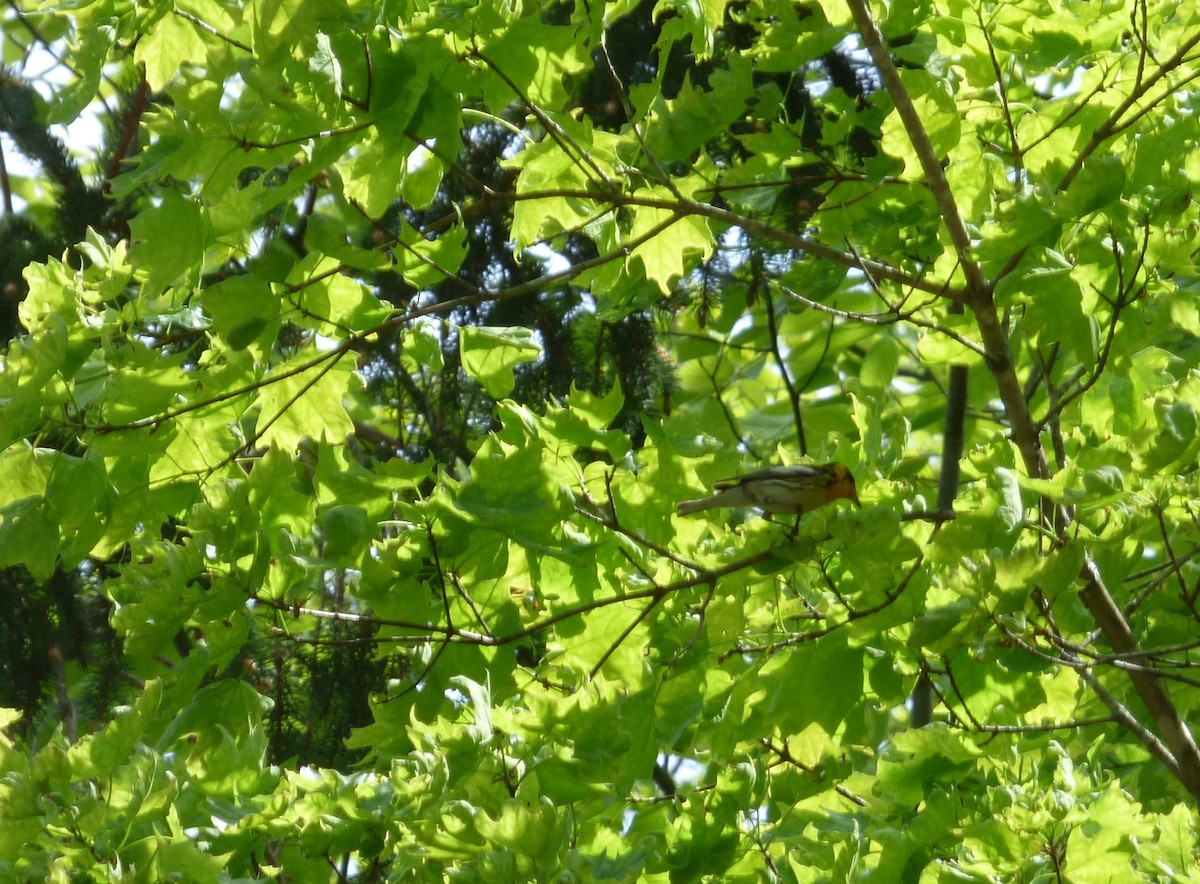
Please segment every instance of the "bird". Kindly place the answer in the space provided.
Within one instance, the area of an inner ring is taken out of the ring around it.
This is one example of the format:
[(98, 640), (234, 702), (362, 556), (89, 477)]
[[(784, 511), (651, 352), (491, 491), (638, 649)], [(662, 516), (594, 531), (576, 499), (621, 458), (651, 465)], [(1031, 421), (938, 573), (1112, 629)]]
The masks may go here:
[(853, 476), (847, 467), (838, 462), (821, 465), (774, 466), (716, 482), (713, 487), (718, 493), (706, 498), (681, 501), (677, 506), (677, 514), (681, 516), (691, 515), (711, 508), (755, 506), (770, 514), (786, 514), (799, 516), (835, 500), (846, 499), (861, 507)]

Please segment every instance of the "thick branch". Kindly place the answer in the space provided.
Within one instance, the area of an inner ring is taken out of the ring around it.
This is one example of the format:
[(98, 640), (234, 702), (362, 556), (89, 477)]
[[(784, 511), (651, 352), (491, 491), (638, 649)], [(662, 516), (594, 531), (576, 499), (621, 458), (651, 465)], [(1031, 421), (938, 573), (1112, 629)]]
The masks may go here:
[(1200, 751), (1157, 674), (1153, 671), (1152, 663), (1139, 646), (1127, 621), (1106, 588), (1099, 569), (1089, 554), (1085, 558), (1082, 575), (1086, 582), (1081, 598), (1114, 650), (1128, 660), (1139, 665), (1125, 670), (1155, 722), (1160, 735), (1176, 761), (1175, 773), (1194, 798), (1200, 801)]

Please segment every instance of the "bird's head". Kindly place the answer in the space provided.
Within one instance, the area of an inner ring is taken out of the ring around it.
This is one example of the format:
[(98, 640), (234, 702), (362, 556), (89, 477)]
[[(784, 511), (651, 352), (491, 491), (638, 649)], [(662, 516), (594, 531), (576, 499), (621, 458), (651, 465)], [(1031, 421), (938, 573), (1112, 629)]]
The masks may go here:
[(848, 499), (861, 509), (861, 503), (858, 497), (854, 477), (847, 467), (839, 463), (834, 463), (829, 466), (834, 479), (826, 488), (826, 498), (827, 502), (839, 499)]

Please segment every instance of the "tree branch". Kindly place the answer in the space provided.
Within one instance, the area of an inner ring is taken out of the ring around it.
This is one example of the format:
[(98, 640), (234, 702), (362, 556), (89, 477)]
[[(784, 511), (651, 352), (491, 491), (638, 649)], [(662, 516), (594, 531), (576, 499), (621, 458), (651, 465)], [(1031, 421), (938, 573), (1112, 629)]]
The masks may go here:
[(927, 183), (937, 203), (967, 282), (967, 292), (985, 292), (987, 288), (980, 266), (972, 259), (970, 237), (958, 207), (923, 123), (904, 85), (865, 0), (847, 0), (860, 34), (909, 137), (925, 175)]
[[(985, 280), (979, 265), (972, 260), (969, 235), (932, 145), (865, 0), (848, 0), (859, 30), (902, 120), (938, 205), (966, 277), (965, 301), (975, 318), (987, 356), (985, 361), (994, 378), (1008, 418), (1011, 434), (1030, 477), (1049, 478), (1049, 469), (1038, 430), (1016, 374), (1005, 328), (996, 310), (992, 285)], [(1140, 667), (1126, 671), (1154, 720), (1170, 757), (1168, 766), (1193, 796), (1200, 801), (1200, 751), (1156, 674)], [(1081, 574), (1084, 586), (1079, 596), (1114, 649), (1144, 666), (1146, 662), (1128, 623), (1105, 586), (1101, 574), (1090, 554), (1086, 554)], [(1064, 188), (1090, 151), (1117, 130), (1117, 122), (1136, 100), (1132, 94), (1093, 136), (1064, 181)], [(1163, 67), (1133, 91), (1141, 95), (1193, 46), (1200, 42), (1200, 33), (1187, 41)], [(1053, 508), (1048, 500), (1041, 501), (1044, 522), (1055, 525), (1061, 538), (1071, 519), (1065, 508)], [(1149, 746), (1148, 733), (1130, 717), (1122, 720)], [(1091, 677), (1089, 684), (1103, 697), (1103, 688)]]

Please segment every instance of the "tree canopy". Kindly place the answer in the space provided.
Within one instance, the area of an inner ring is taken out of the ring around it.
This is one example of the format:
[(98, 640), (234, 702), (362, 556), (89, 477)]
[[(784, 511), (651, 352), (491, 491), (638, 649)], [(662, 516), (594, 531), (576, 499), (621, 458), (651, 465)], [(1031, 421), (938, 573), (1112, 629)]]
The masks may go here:
[[(1189, 726), (1200, 708), (1200, 472), (1200, 282), (1199, 9), (1165, 0), (871, 3), (864, 0), (560, 3), (324, 0), (17, 3), (2, 12), (0, 269), (7, 347), (0, 362), (0, 597), (14, 616), (0, 627), (0, 873), (17, 880), (724, 880), (1023, 881), (1200, 880), (1196, 836), (1200, 757)], [(856, 476), (862, 510), (834, 502), (794, 522), (741, 507), (679, 517), (674, 508), (726, 477), (770, 465), (837, 461)], [(56, 128), (81, 119), (100, 122), (90, 143)]]

